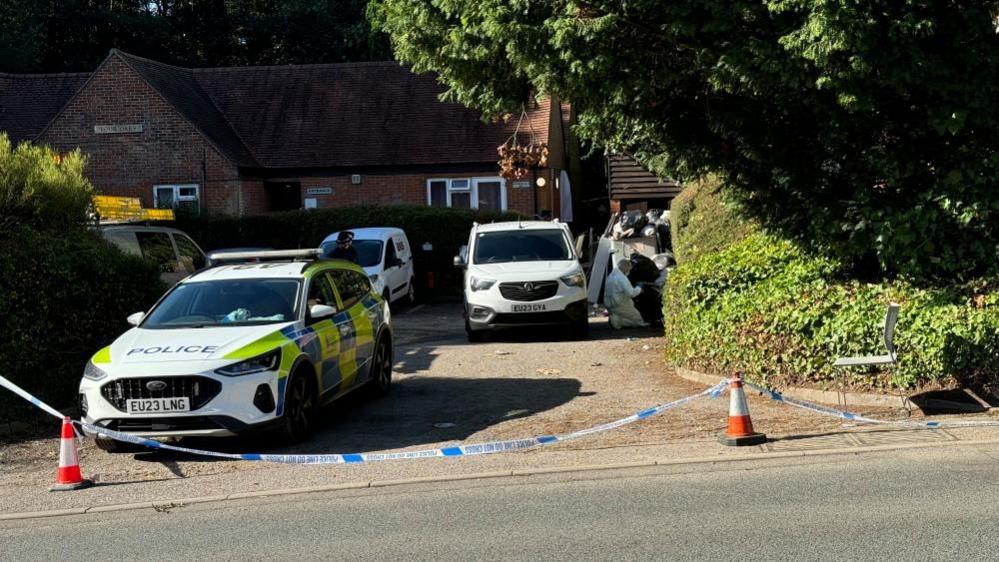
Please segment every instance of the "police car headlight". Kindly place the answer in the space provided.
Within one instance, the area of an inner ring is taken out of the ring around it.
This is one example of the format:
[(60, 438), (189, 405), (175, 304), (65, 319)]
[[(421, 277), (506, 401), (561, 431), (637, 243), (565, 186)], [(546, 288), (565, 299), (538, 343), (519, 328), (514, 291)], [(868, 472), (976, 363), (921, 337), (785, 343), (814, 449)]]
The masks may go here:
[(585, 282), (585, 276), (581, 272), (577, 272), (560, 278), (562, 282), (566, 285), (570, 287), (580, 287), (584, 286)]
[(281, 355), (281, 351), (278, 347), (277, 349), (257, 357), (217, 369), (215, 372), (225, 376), (241, 376), (260, 372), (277, 370), (280, 363)]
[(106, 372), (95, 365), (92, 361), (88, 361), (85, 367), (83, 375), (86, 378), (92, 380), (101, 380), (107, 376), (107, 372)]
[(378, 274), (371, 274), (373, 275), (369, 275), (369, 279), (372, 284), (376, 284), (378, 282), (379, 276)]

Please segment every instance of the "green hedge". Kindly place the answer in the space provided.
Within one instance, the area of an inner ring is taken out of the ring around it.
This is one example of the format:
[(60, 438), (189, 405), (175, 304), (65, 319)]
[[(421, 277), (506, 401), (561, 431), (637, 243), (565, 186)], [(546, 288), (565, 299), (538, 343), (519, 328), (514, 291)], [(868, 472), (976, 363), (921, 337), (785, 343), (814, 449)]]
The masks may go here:
[[(836, 377), (831, 365), (836, 356), (883, 353), (882, 324), (887, 303), (895, 301), (902, 305), (895, 340), (900, 360), (893, 381), (906, 387), (963, 385), (999, 389), (999, 279), (980, 280), (959, 286), (921, 287), (902, 280), (867, 283), (845, 278), (844, 268), (832, 259), (804, 254), (797, 246), (758, 230), (718, 251), (691, 254), (672, 272), (664, 296), (667, 358), (671, 364), (726, 374), (741, 370), (751, 378), (778, 386), (793, 385), (827, 386)], [(857, 387), (886, 387), (890, 381), (888, 371), (853, 372), (851, 383)], [(681, 227), (679, 242), (689, 248), (706, 247), (699, 241), (682, 239), (701, 236), (706, 230), (695, 221), (686, 231)], [(712, 197), (702, 192), (686, 196), (695, 200)], [(701, 218), (706, 222), (713, 219), (710, 213)]]
[[(58, 233), (19, 229), (0, 239), (0, 339), (0, 365), (4, 365), (2, 374), (56, 407), (66, 407), (75, 403), (76, 389), (86, 362), (93, 353), (107, 345), (128, 328), (125, 317), (134, 312), (147, 309), (163, 292), (157, 266), (153, 263), (127, 255), (90, 232), (72, 229)], [(0, 421), (43, 419), (21, 400), (4, 390), (0, 392)]]
[[(482, 223), (504, 220), (515, 220), (517, 215), (509, 213), (496, 213), (404, 205), (371, 205), (366, 206), (295, 211), (243, 217), (219, 216), (179, 216), (175, 225), (189, 234), (207, 251), (226, 247), (259, 246), (278, 249), (316, 247), (330, 234), (338, 230), (375, 226), (398, 227), (405, 231), (412, 246), (418, 285), (428, 297), (425, 284), (427, 272), (433, 272), (435, 279), (434, 295), (458, 295), (459, 271), (453, 267), (452, 259), (460, 246), (466, 244), (473, 221)], [(432, 243), (433, 251), (428, 253), (421, 249), (425, 242)]]
[(671, 236), (674, 246), (674, 252), (678, 262), (691, 261), (704, 254), (718, 251), (745, 237), (757, 229), (753, 223), (738, 216), (733, 209), (733, 204), (725, 201), (721, 192), (721, 184), (716, 180), (710, 178), (687, 186), (672, 202), (670, 209)]

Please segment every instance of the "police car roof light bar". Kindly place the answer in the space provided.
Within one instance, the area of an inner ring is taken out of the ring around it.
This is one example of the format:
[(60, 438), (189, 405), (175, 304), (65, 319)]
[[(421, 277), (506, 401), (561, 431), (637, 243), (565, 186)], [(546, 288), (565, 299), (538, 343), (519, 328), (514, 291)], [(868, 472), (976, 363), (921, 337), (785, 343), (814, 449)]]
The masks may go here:
[(211, 253), (211, 260), (222, 262), (228, 260), (257, 259), (261, 260), (278, 259), (290, 259), (294, 260), (303, 259), (310, 260), (319, 258), (323, 253), (322, 248), (314, 248), (310, 249), (284, 250), (271, 250), (255, 251)]

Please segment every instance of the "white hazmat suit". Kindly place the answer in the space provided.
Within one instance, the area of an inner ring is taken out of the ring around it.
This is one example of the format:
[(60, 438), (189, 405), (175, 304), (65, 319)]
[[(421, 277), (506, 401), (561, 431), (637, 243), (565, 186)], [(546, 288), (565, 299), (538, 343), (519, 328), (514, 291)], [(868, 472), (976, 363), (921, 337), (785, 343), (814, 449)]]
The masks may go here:
[[(632, 299), (641, 293), (642, 289), (632, 285), (625, 272), (621, 270), (620, 266), (614, 269), (607, 279), (604, 290), (604, 302), (610, 315), (609, 322), (614, 329), (641, 327), (648, 326), (635, 306)], [(626, 268), (630, 269), (630, 262)]]

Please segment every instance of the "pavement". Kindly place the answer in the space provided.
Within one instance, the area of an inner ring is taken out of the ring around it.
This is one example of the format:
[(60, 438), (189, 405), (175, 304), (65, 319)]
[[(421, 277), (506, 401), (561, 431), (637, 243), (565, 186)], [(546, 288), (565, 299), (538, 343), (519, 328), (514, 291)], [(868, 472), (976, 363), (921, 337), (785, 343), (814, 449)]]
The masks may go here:
[[(999, 428), (976, 428), (920, 430), (878, 427), (843, 427), (841, 420), (814, 415), (750, 395), (754, 425), (773, 439), (763, 446), (736, 449), (724, 447), (716, 442), (726, 425), (728, 401), (705, 398), (646, 420), (572, 442), (518, 452), (476, 457), (383, 462), (366, 465), (299, 466), (209, 459), (162, 452), (115, 456), (98, 450), (88, 440), (81, 451), (82, 472), (98, 484), (95, 488), (68, 493), (51, 493), (46, 490), (53, 481), (58, 453), (57, 423), (52, 438), (0, 445), (0, 519), (29, 512), (60, 510), (95, 511), (131, 504), (146, 506), (241, 498), (256, 494), (281, 495), (290, 490), (377, 487), (423, 479), (446, 480), (577, 471), (585, 467), (656, 466), (737, 459), (802, 457), (836, 451), (858, 452), (913, 448), (949, 448), (999, 440)], [(350, 399), (334, 404), (324, 412), (324, 424), (314, 438), (296, 447), (281, 447), (252, 436), (238, 439), (182, 442), (190, 446), (230, 452), (335, 453), (413, 449), (564, 433), (615, 420), (651, 406), (700, 392), (705, 387), (680, 378), (662, 364), (663, 339), (654, 331), (614, 332), (601, 317), (592, 319), (592, 336), (584, 342), (564, 341), (555, 330), (519, 332), (473, 346), (465, 341), (457, 305), (424, 305), (396, 313), (396, 377), (392, 396), (374, 401)], [(900, 414), (893, 411), (863, 410), (865, 414), (886, 419)]]
[(7, 560), (131, 560), (138, 558), (170, 560), (346, 559), (357, 560), (574, 560), (587, 559), (646, 560), (650, 559), (747, 560), (993, 559), (999, 545), (999, 523), (994, 515), (999, 493), (999, 444), (888, 452), (679, 465), (363, 489), (185, 505), (34, 520), (0, 521), (0, 558)]

